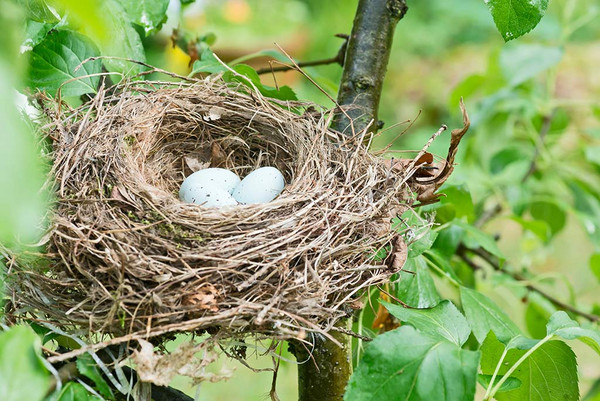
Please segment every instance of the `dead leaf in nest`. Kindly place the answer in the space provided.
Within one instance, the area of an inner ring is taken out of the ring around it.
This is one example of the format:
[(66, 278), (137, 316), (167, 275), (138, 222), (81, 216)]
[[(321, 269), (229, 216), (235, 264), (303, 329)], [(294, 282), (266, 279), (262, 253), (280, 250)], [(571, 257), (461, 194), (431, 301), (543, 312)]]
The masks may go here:
[(123, 186), (119, 185), (115, 185), (112, 189), (110, 194), (111, 198), (118, 200), (127, 204), (135, 208), (135, 203), (133, 198), (129, 193)]
[(388, 264), (393, 272), (397, 272), (401, 270), (406, 262), (408, 255), (408, 248), (406, 243), (400, 235), (397, 235), (394, 240), (390, 254), (389, 259), (390, 263)]
[(388, 159), (384, 160), (384, 164), (387, 168), (391, 170), (404, 171), (414, 162), (414, 166), (418, 167), (411, 177), (415, 177), (419, 178), (424, 177), (434, 177), (434, 172), (438, 167), (432, 164), (434, 159), (433, 158), (433, 154), (426, 152), (415, 161), (412, 159)]
[[(217, 374), (206, 372), (206, 367), (217, 359), (218, 355), (208, 347), (211, 344), (205, 343), (195, 344), (191, 342), (186, 342), (182, 344), (175, 350), (166, 354), (159, 354), (154, 352), (154, 347), (150, 342), (139, 339), (140, 349), (135, 351), (132, 358), (136, 366), (136, 370), (141, 381), (151, 383), (162, 386), (168, 386), (173, 378), (177, 375), (187, 376), (193, 379), (194, 383), (205, 381), (215, 382), (221, 380), (231, 378), (231, 372), (223, 371)], [(199, 352), (203, 352), (201, 356), (196, 356)]]
[(454, 165), (455, 159), (461, 139), (468, 130), (470, 125), (470, 121), (462, 97), (460, 103), (460, 107), (463, 119), (463, 128), (452, 130), (450, 144), (447, 156), (445, 160), (437, 166), (439, 174), (432, 174), (428, 177), (425, 175), (418, 176), (418, 175), (413, 176), (409, 182), (413, 191), (417, 193), (417, 199), (420, 203), (414, 206), (421, 206), (437, 202), (439, 198), (446, 195), (436, 192), (445, 182), (450, 176), (454, 169)]
[(351, 309), (356, 310), (360, 310), (364, 308), (364, 302), (359, 299), (355, 299), (348, 303), (348, 305)]
[(211, 285), (207, 285), (207, 286), (200, 288), (196, 293), (188, 295), (184, 297), (183, 304), (187, 306), (193, 306), (199, 309), (212, 311), (213, 312), (217, 312), (219, 309), (217, 299), (218, 301), (218, 291), (215, 287)]
[(213, 141), (211, 147), (211, 158), (210, 167), (225, 167), (227, 164), (227, 155), (217, 141)]
[(215, 106), (213, 106), (208, 110), (208, 114), (203, 116), (203, 120), (206, 121), (212, 121), (220, 119), (222, 115), (225, 110), (219, 107)]
[(200, 157), (202, 156), (199, 154), (191, 154), (189, 155), (184, 157), (185, 162), (187, 166), (192, 172), (196, 172), (200, 170), (204, 169), (210, 166), (210, 162), (202, 162)]

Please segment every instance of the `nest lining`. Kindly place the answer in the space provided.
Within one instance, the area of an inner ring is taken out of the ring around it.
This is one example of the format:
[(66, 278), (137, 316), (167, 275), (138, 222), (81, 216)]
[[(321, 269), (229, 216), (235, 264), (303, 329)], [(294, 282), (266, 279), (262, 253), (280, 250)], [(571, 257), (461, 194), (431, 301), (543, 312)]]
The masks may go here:
[[(390, 171), (383, 161), (369, 154), (361, 138), (351, 138), (327, 129), (330, 113), (315, 113), (312, 106), (300, 103), (277, 104), (254, 93), (243, 93), (216, 80), (180, 84), (147, 82), (124, 83), (114, 92), (101, 91), (90, 103), (74, 111), (57, 114), (44, 133), (53, 140), (53, 168), (49, 184), (57, 193), (50, 218), (52, 222), (44, 241), (45, 253), (34, 261), (12, 255), (8, 259), (12, 278), (9, 282), (14, 314), (37, 311), (54, 324), (84, 326), (92, 333), (105, 333), (117, 336), (135, 332), (150, 336), (171, 332), (216, 328), (229, 333), (259, 333), (282, 338), (301, 336), (304, 331), (325, 331), (348, 312), (348, 306), (367, 287), (387, 281), (402, 265), (375, 258), (376, 252), (393, 244), (402, 248), (402, 239), (390, 227), (391, 218), (404, 211), (412, 201), (406, 182), (408, 175)], [(176, 194), (184, 178), (196, 169), (210, 166), (227, 167), (242, 176), (261, 166), (274, 166), (284, 173), (287, 184), (282, 194), (271, 203), (215, 209), (180, 202)]]

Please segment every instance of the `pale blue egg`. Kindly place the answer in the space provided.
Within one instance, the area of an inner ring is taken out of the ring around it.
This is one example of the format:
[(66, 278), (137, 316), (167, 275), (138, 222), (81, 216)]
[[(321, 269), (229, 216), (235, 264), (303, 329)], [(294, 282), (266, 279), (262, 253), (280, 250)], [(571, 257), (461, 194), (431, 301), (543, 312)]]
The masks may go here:
[(234, 199), (241, 204), (256, 204), (269, 202), (276, 198), (282, 191), (285, 185), (285, 181), (282, 173), (277, 168), (271, 167), (262, 167), (252, 172), (241, 181), (234, 189), (232, 194)]
[(206, 169), (200, 170), (192, 174), (185, 179), (180, 188), (179, 197), (183, 202), (192, 202), (190, 188), (194, 187), (194, 192), (205, 190), (220, 189), (230, 194), (231, 194), (238, 183), (240, 183), (240, 178), (234, 173), (226, 169), (220, 168), (208, 168)]
[(220, 188), (208, 188), (204, 185), (192, 184), (187, 188), (186, 195), (190, 200), (190, 202), (207, 207), (211, 207), (218, 208), (228, 206), (233, 206), (239, 203), (234, 199), (230, 193)]

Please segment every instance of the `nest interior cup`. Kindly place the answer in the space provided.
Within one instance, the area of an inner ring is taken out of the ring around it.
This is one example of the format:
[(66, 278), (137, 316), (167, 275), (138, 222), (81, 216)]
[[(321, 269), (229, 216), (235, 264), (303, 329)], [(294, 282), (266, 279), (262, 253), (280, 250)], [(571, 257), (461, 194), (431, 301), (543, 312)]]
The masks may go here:
[[(297, 337), (306, 331), (325, 331), (348, 312), (348, 306), (369, 286), (385, 282), (396, 271), (378, 252), (398, 242), (398, 233), (391, 230), (391, 218), (407, 209), (409, 201), (404, 177), (391, 171), (362, 144), (362, 135), (351, 138), (327, 129), (330, 113), (318, 112), (310, 104), (270, 101), (253, 92), (237, 90), (217, 80), (181, 84), (134, 82), (124, 83), (115, 91), (101, 91), (91, 102), (75, 110), (61, 110), (43, 132), (53, 141), (53, 168), (48, 183), (56, 194), (41, 255), (11, 255), (7, 257), (13, 314), (40, 313), (55, 324), (85, 326), (90, 332), (117, 335), (136, 332), (149, 336), (172, 332), (216, 328), (228, 333), (258, 333), (283, 338)], [(196, 170), (211, 166), (226, 167), (242, 177), (260, 166), (274, 166), (284, 174), (287, 185), (281, 195), (270, 203), (215, 209), (181, 202), (176, 194), (184, 178)]]

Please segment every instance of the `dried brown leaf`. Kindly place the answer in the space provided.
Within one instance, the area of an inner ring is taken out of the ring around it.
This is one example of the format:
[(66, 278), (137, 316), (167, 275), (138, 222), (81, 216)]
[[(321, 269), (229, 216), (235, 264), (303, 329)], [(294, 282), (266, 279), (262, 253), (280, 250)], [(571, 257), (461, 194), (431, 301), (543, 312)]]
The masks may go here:
[(213, 141), (211, 147), (211, 160), (210, 167), (225, 167), (227, 164), (227, 155), (219, 144), (218, 142)]
[(460, 142), (462, 138), (468, 130), (470, 125), (470, 121), (462, 97), (460, 100), (460, 107), (463, 119), (463, 128), (451, 130), (451, 139), (447, 157), (444, 162), (444, 166), (440, 173), (434, 177), (428, 180), (423, 180), (414, 182), (413, 188), (417, 194), (417, 200), (421, 203), (417, 206), (434, 203), (438, 201), (441, 196), (446, 196), (435, 192), (447, 181), (454, 169), (454, 163)]
[(196, 293), (188, 295), (183, 299), (183, 304), (187, 306), (193, 306), (199, 309), (208, 310), (215, 312), (219, 311), (218, 302), (218, 290), (210, 284), (206, 286), (199, 289)]
[(401, 270), (405, 263), (407, 259), (408, 255), (408, 249), (406, 243), (400, 235), (395, 237), (391, 252), (391, 267), (392, 271), (396, 272)]

